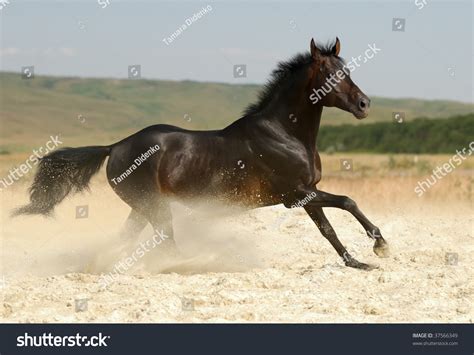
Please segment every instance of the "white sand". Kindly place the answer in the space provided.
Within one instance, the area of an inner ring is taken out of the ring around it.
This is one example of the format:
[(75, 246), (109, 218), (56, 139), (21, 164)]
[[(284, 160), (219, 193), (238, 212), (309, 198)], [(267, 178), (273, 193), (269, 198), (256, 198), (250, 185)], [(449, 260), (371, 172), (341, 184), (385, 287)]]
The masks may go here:
[[(2, 192), (2, 217), (1, 261), (4, 278), (1, 288), (0, 321), (5, 322), (474, 322), (472, 304), (474, 289), (472, 265), (474, 260), (473, 225), (472, 207), (467, 206), (432, 204), (408, 208), (404, 205), (390, 206), (373, 197), (370, 202), (358, 199), (359, 204), (373, 222), (379, 226), (390, 244), (392, 255), (386, 259), (379, 259), (372, 251), (372, 243), (355, 219), (343, 211), (327, 209), (327, 214), (343, 243), (358, 260), (379, 265), (379, 270), (367, 272), (344, 267), (333, 248), (322, 236), (303, 210), (287, 210), (281, 206), (256, 210), (229, 217), (210, 218), (195, 214), (188, 215), (177, 205), (175, 209), (175, 240), (185, 256), (181, 259), (171, 259), (161, 255), (158, 247), (138, 261), (126, 274), (122, 274), (104, 290), (99, 287), (100, 273), (108, 270), (124, 255), (135, 247), (119, 240), (117, 234), (129, 210), (104, 183), (95, 183), (92, 193), (74, 197), (60, 205), (54, 219), (35, 217), (8, 218), (8, 210), (26, 201), (25, 186), (18, 186)], [(75, 205), (89, 205), (89, 218), (75, 219)], [(457, 265), (446, 265), (446, 253), (457, 253)], [(153, 234), (150, 228), (141, 234), (141, 241)], [(76, 311), (76, 299), (79, 305), (84, 311)]]

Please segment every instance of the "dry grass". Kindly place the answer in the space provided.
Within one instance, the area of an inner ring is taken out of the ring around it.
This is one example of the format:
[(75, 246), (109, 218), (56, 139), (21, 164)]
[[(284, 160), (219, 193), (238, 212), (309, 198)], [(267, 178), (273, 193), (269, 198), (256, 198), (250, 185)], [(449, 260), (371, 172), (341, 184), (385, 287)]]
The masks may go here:
[[(452, 155), (415, 155), (409, 154), (401, 155), (364, 154), (342, 153), (344, 154), (322, 155), (323, 173), (323, 178), (318, 187), (319, 189), (337, 194), (344, 194), (352, 196), (357, 200), (363, 201), (369, 199), (385, 206), (405, 204), (416, 206), (425, 203), (438, 203), (458, 201), (459, 203), (472, 204), (474, 175), (474, 158), (469, 157), (451, 173), (441, 179), (420, 198), (414, 191), (419, 181), (424, 180), (430, 177), (434, 168), (448, 162)], [(21, 154), (10, 154), (8, 155), (0, 155), (0, 179), (4, 178), (12, 167), (17, 166), (27, 159), (29, 155)], [(25, 190), (32, 180), (34, 172), (30, 171), (15, 184), (16, 188)], [(353, 166), (349, 172), (341, 169), (341, 160), (349, 160)], [(93, 179), (99, 183), (107, 181), (103, 170)]]

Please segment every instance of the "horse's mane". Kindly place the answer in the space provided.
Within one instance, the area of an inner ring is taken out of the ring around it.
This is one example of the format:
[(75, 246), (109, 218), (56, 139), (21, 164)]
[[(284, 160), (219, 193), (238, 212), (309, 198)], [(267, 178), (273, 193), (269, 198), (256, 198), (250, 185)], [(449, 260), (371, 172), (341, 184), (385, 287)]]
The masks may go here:
[[(297, 54), (290, 59), (286, 61), (279, 62), (276, 69), (272, 71), (270, 78), (259, 93), (257, 102), (249, 105), (244, 111), (244, 115), (249, 115), (257, 113), (269, 104), (274, 97), (276, 93), (283, 85), (286, 80), (294, 73), (299, 70), (302, 66), (310, 64), (312, 60), (312, 55), (308, 52), (306, 53), (301, 53)], [(328, 56), (332, 55), (332, 51), (333, 43), (329, 43), (324, 45), (318, 43), (316, 47), (320, 50), (322, 55)], [(337, 58), (341, 60), (343, 58)]]

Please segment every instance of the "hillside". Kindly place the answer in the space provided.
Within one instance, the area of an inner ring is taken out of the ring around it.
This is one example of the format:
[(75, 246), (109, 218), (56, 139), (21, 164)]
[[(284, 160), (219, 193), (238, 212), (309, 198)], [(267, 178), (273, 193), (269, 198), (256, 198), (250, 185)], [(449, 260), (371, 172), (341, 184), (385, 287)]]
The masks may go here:
[[(240, 117), (242, 111), (247, 105), (255, 100), (259, 85), (235, 85), (219, 83), (206, 83), (186, 81), (179, 82), (156, 80), (132, 80), (64, 78), (55, 77), (38, 76), (31, 80), (23, 80), (19, 74), (2, 72), (0, 76), (0, 119), (2, 123), (0, 130), (0, 150), (12, 152), (17, 151), (28, 151), (35, 147), (43, 144), (51, 134), (60, 134), (66, 145), (109, 144), (148, 125), (159, 123), (168, 123), (191, 129), (212, 129), (221, 128)], [(372, 97), (372, 113), (366, 121), (356, 121), (350, 114), (334, 109), (325, 110), (322, 125), (361, 124), (392, 121), (392, 111), (404, 111), (408, 122), (416, 117), (441, 118), (473, 112), (474, 105), (448, 101), (432, 101), (412, 99), (393, 99)]]

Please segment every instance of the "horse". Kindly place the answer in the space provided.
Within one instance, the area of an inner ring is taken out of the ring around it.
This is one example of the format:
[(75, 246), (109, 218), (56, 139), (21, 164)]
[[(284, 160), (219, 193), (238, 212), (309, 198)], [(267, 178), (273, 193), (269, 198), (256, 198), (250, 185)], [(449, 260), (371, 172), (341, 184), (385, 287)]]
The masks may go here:
[(41, 158), (29, 193), (30, 203), (14, 210), (13, 215), (30, 214), (50, 215), (56, 206), (68, 195), (88, 189), (90, 180), (100, 169), (108, 156), (106, 171), (109, 184), (116, 194), (132, 208), (122, 230), (124, 234), (138, 235), (150, 223), (154, 230), (163, 230), (168, 237), (165, 241), (170, 250), (178, 250), (173, 235), (170, 200), (190, 201), (196, 198), (208, 198), (237, 204), (249, 209), (282, 204), (288, 209), (296, 205), (303, 208), (348, 267), (371, 271), (378, 266), (357, 261), (343, 246), (322, 209), (327, 207), (338, 208), (351, 213), (363, 227), (370, 238), (374, 239), (373, 252), (380, 257), (386, 257), (390, 249), (380, 231), (361, 211), (351, 198), (326, 192), (316, 188), (322, 177), (322, 166), (317, 143), (323, 107), (335, 107), (353, 114), (359, 120), (368, 117), (371, 101), (352, 80), (343, 59), (339, 56), (341, 45), (337, 37), (335, 42), (325, 45), (317, 44), (311, 38), (309, 51), (295, 55), (290, 60), (279, 63), (259, 95), (258, 100), (246, 108), (241, 117), (223, 129), (202, 131), (185, 129), (167, 124), (158, 124), (147, 127), (114, 144), (58, 149)]

